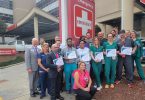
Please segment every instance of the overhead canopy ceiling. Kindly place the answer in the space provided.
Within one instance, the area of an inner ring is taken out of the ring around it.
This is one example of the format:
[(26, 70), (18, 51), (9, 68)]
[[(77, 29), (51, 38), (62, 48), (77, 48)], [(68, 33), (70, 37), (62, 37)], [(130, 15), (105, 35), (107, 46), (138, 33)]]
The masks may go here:
[(27, 16), (15, 25), (13, 26), (15, 27), (10, 26), (10, 27), (5, 35), (12, 35), (22, 37), (29, 37), (34, 35), (34, 16), (37, 16), (38, 18), (38, 27), (39, 35), (42, 34), (49, 33), (55, 31), (59, 29), (59, 22), (57, 18), (37, 8), (34, 8)]

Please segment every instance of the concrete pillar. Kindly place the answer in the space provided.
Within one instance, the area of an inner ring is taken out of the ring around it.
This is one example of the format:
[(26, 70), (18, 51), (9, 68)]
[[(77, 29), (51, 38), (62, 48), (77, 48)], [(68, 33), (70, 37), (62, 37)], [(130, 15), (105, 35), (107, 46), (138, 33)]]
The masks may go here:
[(121, 13), (121, 29), (129, 30), (133, 30), (133, 12), (134, 4), (134, 0), (122, 0), (121, 7), (122, 7), (121, 10), (122, 10)]
[(38, 33), (38, 17), (36, 16), (34, 16), (34, 37), (38, 39), (39, 38)]
[(60, 29), (60, 33), (62, 41), (62, 44), (65, 45), (66, 45), (66, 40), (68, 36), (68, 22), (67, 18), (68, 20), (67, 13), (67, 8), (66, 10), (68, 1), (66, 0), (59, 0), (61, 5), (60, 7), (61, 13), (60, 18), (61, 16), (61, 20), (60, 27), (61, 25)]
[(2, 39), (2, 44), (5, 44), (5, 36), (3, 34)]

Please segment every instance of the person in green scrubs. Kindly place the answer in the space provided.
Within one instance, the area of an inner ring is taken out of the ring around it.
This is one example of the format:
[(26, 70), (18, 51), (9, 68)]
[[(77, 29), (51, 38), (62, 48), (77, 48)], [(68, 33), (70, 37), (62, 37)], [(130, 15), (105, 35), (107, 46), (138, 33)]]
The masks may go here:
[(144, 72), (142, 67), (141, 62), (143, 55), (143, 46), (141, 40), (142, 39), (137, 38), (137, 35), (135, 31), (132, 31), (131, 33), (131, 37), (137, 46), (137, 48), (135, 54), (133, 56), (133, 62), (134, 60), (136, 65), (137, 71), (140, 77), (143, 81), (145, 84), (145, 77)]
[[(105, 88), (110, 88), (108, 87), (113, 88), (114, 88), (114, 83), (116, 75), (116, 71), (117, 57), (117, 44), (118, 43), (114, 42), (114, 39), (113, 34), (109, 33), (110, 34), (107, 34), (108, 41), (104, 43), (103, 48), (104, 46), (104, 54), (106, 55), (105, 58), (105, 71), (106, 83)], [(112, 50), (110, 49), (116, 49), (116, 55), (111, 57), (108, 57), (106, 51), (110, 50), (108, 49)]]
[(98, 38), (96, 37), (94, 37), (93, 41), (93, 45), (90, 47), (90, 51), (92, 60), (91, 64), (92, 62), (92, 66), (95, 77), (95, 80), (97, 85), (97, 89), (98, 91), (102, 89), (100, 76), (102, 68), (102, 60), (104, 59), (100, 59), (96, 58), (96, 54), (99, 53), (101, 53), (102, 52), (103, 54), (103, 46), (100, 46), (100, 42)]

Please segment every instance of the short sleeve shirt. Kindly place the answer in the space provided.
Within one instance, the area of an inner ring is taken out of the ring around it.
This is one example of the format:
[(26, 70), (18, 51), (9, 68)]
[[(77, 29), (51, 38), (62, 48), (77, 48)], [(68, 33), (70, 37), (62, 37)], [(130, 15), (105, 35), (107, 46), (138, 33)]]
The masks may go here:
[[(41, 64), (46, 68), (48, 68), (47, 60), (47, 56), (48, 54), (41, 53), (38, 55), (38, 59), (41, 59)], [(39, 67), (39, 71), (45, 71), (40, 67)]]

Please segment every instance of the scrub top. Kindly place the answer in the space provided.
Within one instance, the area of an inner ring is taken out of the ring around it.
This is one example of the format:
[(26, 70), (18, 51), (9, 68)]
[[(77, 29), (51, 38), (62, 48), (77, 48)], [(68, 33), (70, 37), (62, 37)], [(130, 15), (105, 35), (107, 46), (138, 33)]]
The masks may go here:
[[(41, 59), (41, 64), (46, 68), (48, 68), (47, 57), (48, 54), (41, 53), (38, 55), (38, 59)], [(45, 71), (40, 67), (39, 67), (39, 71)]]

